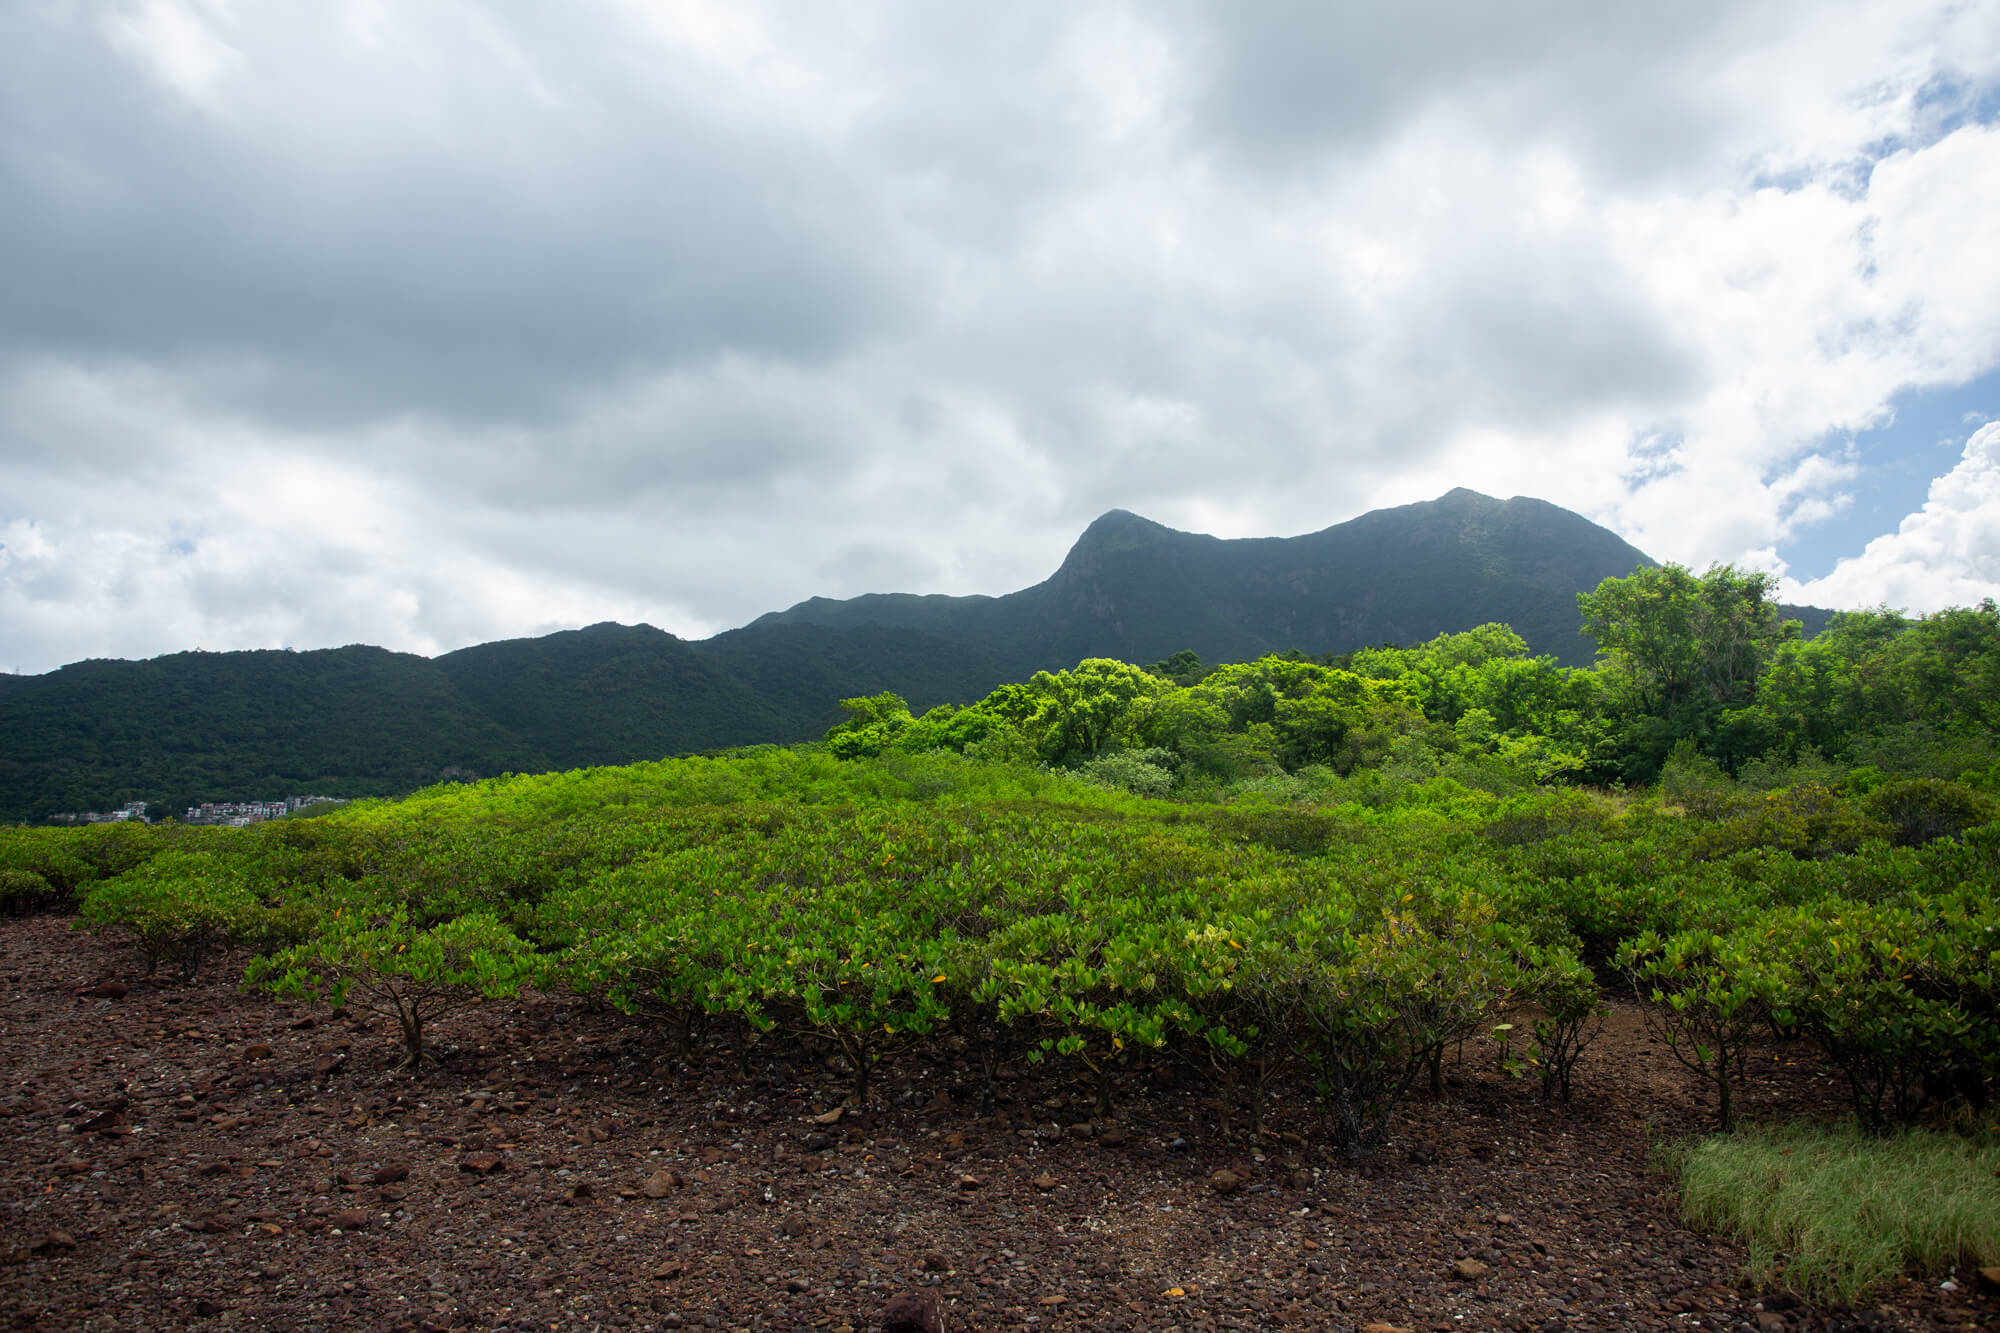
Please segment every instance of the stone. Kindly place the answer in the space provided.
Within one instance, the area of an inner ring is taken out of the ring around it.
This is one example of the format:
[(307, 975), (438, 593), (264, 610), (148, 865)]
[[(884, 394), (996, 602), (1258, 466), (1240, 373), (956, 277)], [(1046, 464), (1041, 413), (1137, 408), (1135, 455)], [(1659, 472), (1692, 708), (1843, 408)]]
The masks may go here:
[(1512, 1214), (1503, 1212), (1496, 1215), (1494, 1219), (1495, 1224), (1501, 1226), (1507, 1226), (1512, 1225), (1515, 1219)]
[(1397, 1325), (1379, 1321), (1369, 1323), (1363, 1326), (1361, 1333), (1414, 1333), (1410, 1327)]
[(811, 1291), (811, 1282), (803, 1277), (791, 1277), (784, 1283), (784, 1287), (787, 1292), (794, 1294), (802, 1294)]
[(1460, 1281), (1475, 1282), (1485, 1278), (1491, 1271), (1490, 1266), (1484, 1262), (1474, 1258), (1461, 1258), (1453, 1263), (1450, 1271), (1453, 1278)]
[(804, 1140), (804, 1145), (807, 1150), (816, 1152), (827, 1150), (831, 1145), (831, 1139), (826, 1133), (815, 1132), (807, 1135)]
[(1045, 1191), (1054, 1189), (1060, 1182), (1057, 1178), (1046, 1172), (1034, 1177), (1032, 1183), (1038, 1190)]
[(500, 1154), (490, 1151), (479, 1151), (466, 1154), (459, 1162), (459, 1170), (483, 1176), (487, 1176), (504, 1169), (504, 1159)]
[(1242, 1177), (1232, 1170), (1226, 1168), (1215, 1171), (1210, 1177), (1208, 1182), (1211, 1189), (1219, 1195), (1228, 1196), (1237, 1192), (1244, 1182)]
[(1756, 1323), (1759, 1333), (1784, 1333), (1789, 1327), (1788, 1321), (1783, 1314), (1768, 1309), (1756, 1313)]
[(980, 1177), (970, 1174), (960, 1174), (956, 1180), (956, 1187), (963, 1191), (973, 1191), (982, 1188), (986, 1182)]
[(932, 1250), (924, 1253), (921, 1257), (921, 1264), (923, 1271), (929, 1272), (942, 1273), (951, 1271), (951, 1264), (949, 1258), (940, 1251)]
[(243, 1057), (247, 1060), (259, 1060), (271, 1058), (274, 1053), (273, 1047), (266, 1043), (254, 1043), (244, 1048)]
[(106, 980), (84, 990), (82, 994), (93, 998), (118, 999), (125, 998), (129, 993), (129, 988), (125, 982), (114, 980)]
[(1108, 1125), (1097, 1135), (1097, 1142), (1102, 1145), (1114, 1147), (1119, 1146), (1127, 1142), (1128, 1136), (1127, 1131), (1120, 1125)]
[(314, 1063), (314, 1072), (316, 1076), (329, 1076), (340, 1071), (346, 1062), (345, 1052), (331, 1052), (319, 1057)]
[(844, 1106), (837, 1106), (827, 1112), (809, 1117), (810, 1121), (816, 1125), (829, 1126), (836, 1124), (840, 1121), (845, 1112)]
[(365, 1210), (356, 1208), (344, 1210), (334, 1214), (329, 1220), (329, 1225), (345, 1231), (364, 1229), (371, 1223), (371, 1215)]
[(69, 1233), (60, 1229), (51, 1229), (38, 1244), (33, 1247), (36, 1251), (60, 1250), (72, 1250), (76, 1248), (76, 1241)]
[(410, 1174), (410, 1167), (406, 1164), (386, 1164), (375, 1171), (370, 1182), (377, 1186), (391, 1185), (407, 1180)]
[(670, 1258), (662, 1262), (651, 1271), (651, 1278), (660, 1281), (669, 1281), (685, 1275), (687, 1268), (685, 1261), (679, 1258)]
[(775, 1223), (774, 1230), (779, 1237), (790, 1239), (795, 1239), (806, 1235), (810, 1229), (810, 1222), (804, 1215), (793, 1213), (781, 1216)]
[(641, 1185), (641, 1192), (647, 1197), (653, 1199), (663, 1198), (674, 1189), (680, 1187), (684, 1182), (677, 1172), (663, 1168), (652, 1173)]
[(881, 1333), (943, 1333), (944, 1326), (938, 1298), (933, 1292), (902, 1292), (890, 1298), (882, 1311)]

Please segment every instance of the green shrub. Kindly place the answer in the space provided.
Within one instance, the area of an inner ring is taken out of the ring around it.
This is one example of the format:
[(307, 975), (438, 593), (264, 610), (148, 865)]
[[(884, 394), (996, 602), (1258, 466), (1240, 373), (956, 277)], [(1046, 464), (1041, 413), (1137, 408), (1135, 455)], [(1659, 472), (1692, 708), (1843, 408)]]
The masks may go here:
[(1917, 847), (1940, 838), (1959, 838), (1967, 828), (1993, 820), (1997, 804), (1990, 798), (1958, 784), (1935, 778), (1918, 778), (1884, 784), (1869, 794), (1867, 804), (1869, 812), (1889, 826), (1898, 845)]
[(532, 949), (489, 912), (475, 912), (425, 928), (400, 911), (378, 916), (340, 908), (306, 941), (253, 961), (244, 982), (281, 996), (326, 999), (335, 1004), (352, 1003), (397, 1022), (405, 1053), (398, 1068), (416, 1068), (426, 1051), (425, 1029), (435, 1018), (483, 999), (512, 996), (532, 978)]

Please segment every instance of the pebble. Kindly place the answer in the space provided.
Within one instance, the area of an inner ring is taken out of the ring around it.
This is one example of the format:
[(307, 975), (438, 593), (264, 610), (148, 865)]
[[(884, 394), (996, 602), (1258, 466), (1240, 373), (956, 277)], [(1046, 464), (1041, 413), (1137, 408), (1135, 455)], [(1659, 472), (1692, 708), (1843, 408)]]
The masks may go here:
[(1217, 1194), (1227, 1196), (1236, 1193), (1244, 1183), (1243, 1177), (1231, 1170), (1225, 1168), (1216, 1171), (1209, 1178), (1209, 1186)]
[(360, 1209), (348, 1209), (334, 1214), (329, 1220), (329, 1225), (345, 1231), (364, 1229), (370, 1224), (371, 1218), (367, 1211)]
[(661, 1169), (651, 1174), (641, 1186), (641, 1191), (646, 1197), (654, 1199), (663, 1198), (673, 1190), (682, 1187), (686, 1182), (678, 1172), (668, 1169)]
[(892, 1297), (884, 1307), (880, 1333), (943, 1333), (942, 1315), (937, 1296), (928, 1292), (904, 1292)]
[(504, 1160), (500, 1154), (490, 1151), (480, 1151), (466, 1154), (458, 1164), (460, 1170), (484, 1176), (504, 1169)]
[(1461, 1258), (1451, 1265), (1451, 1276), (1457, 1280), (1475, 1282), (1484, 1278), (1492, 1271), (1489, 1265), (1477, 1259), (1469, 1258)]
[(377, 1186), (396, 1184), (407, 1179), (410, 1173), (410, 1167), (405, 1164), (387, 1164), (375, 1171), (370, 1182)]

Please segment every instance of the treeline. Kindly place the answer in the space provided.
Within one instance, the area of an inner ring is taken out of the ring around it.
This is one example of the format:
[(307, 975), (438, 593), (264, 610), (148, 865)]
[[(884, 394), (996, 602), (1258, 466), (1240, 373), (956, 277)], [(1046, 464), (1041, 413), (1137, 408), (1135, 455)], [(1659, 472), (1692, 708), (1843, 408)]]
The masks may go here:
[(1684, 777), (1715, 770), (1763, 789), (1809, 780), (1866, 787), (1892, 776), (1949, 779), (2000, 790), (2000, 611), (1992, 602), (1915, 619), (1885, 610), (1839, 614), (1811, 641), (1779, 615), (1768, 576), (1719, 567), (1699, 576), (1672, 564), (1607, 581), (1578, 601), (1601, 658), (1593, 668), (1564, 667), (1500, 624), (1441, 636), (1414, 647), (1382, 647), (1316, 659), (1295, 653), (1211, 669), (1187, 652), (1143, 668), (1101, 658), (1000, 688), (970, 707), (940, 706), (917, 716), (893, 693), (845, 701), (848, 718), (826, 734), (828, 748), (846, 757), (947, 749), (991, 759), (1048, 763), (1139, 794), (1224, 795), (1260, 782), (1266, 795), (1296, 792), (1314, 800), (1365, 799), (1382, 785), (1444, 775), (1485, 790), (1562, 782), (1599, 786), (1652, 784), (1675, 765)]

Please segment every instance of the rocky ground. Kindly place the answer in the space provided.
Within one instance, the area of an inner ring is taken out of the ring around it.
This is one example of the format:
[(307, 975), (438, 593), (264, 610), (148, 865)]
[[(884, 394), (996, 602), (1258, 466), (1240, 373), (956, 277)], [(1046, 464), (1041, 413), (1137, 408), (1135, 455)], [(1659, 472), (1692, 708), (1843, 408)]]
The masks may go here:
[[(1585, 1059), (1574, 1107), (1543, 1109), (1531, 1082), (1502, 1075), (1491, 1044), (1467, 1046), (1440, 1103), (1419, 1096), (1397, 1120), (1388, 1149), (1358, 1168), (1317, 1146), (1311, 1104), (1280, 1099), (1261, 1145), (1221, 1128), (1208, 1088), (1167, 1068), (1133, 1070), (1112, 1120), (1093, 1116), (1090, 1097), (1039, 1068), (1004, 1071), (1002, 1108), (982, 1112), (972, 1069), (887, 1065), (864, 1112), (838, 1111), (848, 1082), (813, 1051), (773, 1041), (752, 1051), (749, 1078), (719, 1041), (690, 1069), (660, 1030), (544, 997), (495, 1005), (443, 1021), (436, 1064), (417, 1077), (395, 1072), (396, 1042), (379, 1021), (239, 994), (227, 963), (192, 987), (142, 978), (132, 949), (43, 916), (0, 923), (0, 1318), (42, 1329), (361, 1328), (874, 1330), (900, 1292), (934, 1295), (947, 1330), (1482, 1329), (1901, 1329), (2000, 1326), (1995, 1292), (1910, 1281), (1868, 1311), (1825, 1311), (1739, 1285), (1740, 1248), (1680, 1226), (1647, 1145), (1702, 1124), (1698, 1091), (1624, 1008)], [(1825, 1086), (1793, 1050), (1761, 1051), (1752, 1115), (1823, 1108)]]

